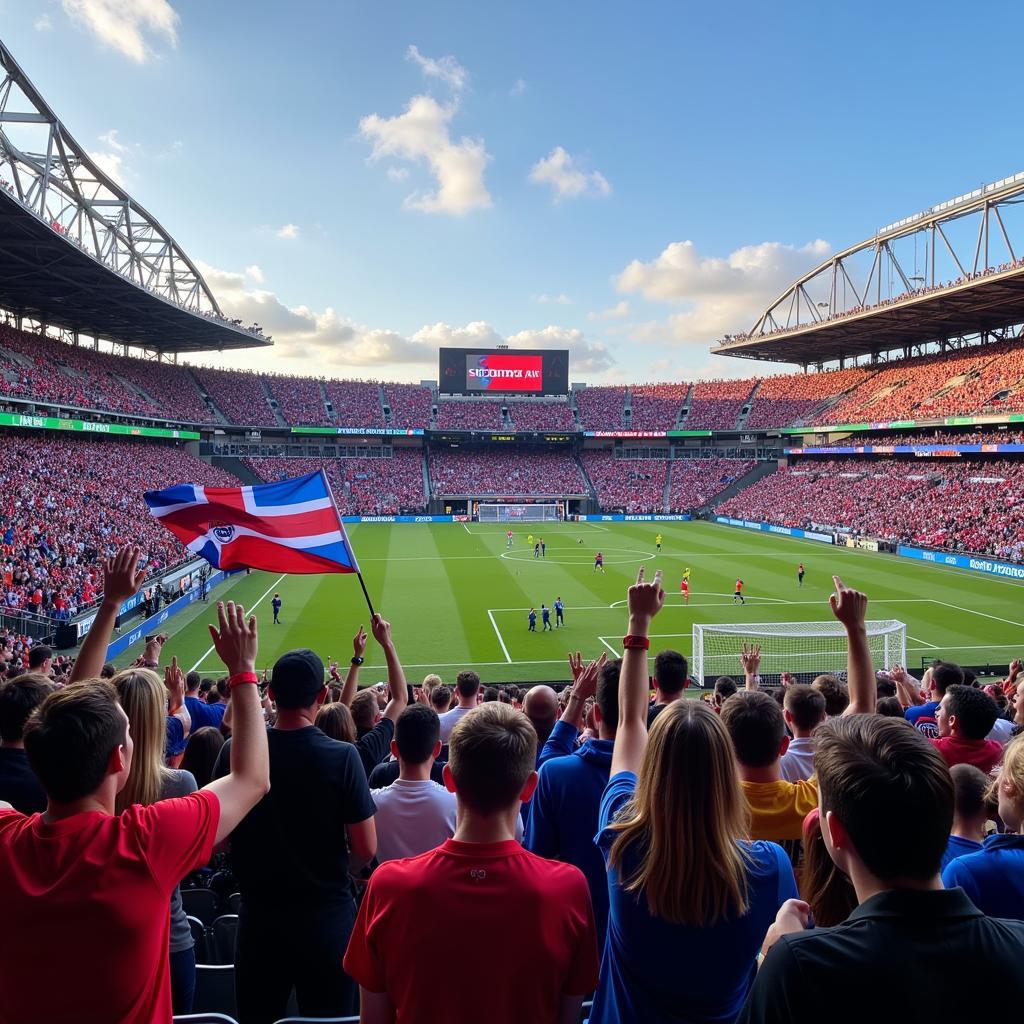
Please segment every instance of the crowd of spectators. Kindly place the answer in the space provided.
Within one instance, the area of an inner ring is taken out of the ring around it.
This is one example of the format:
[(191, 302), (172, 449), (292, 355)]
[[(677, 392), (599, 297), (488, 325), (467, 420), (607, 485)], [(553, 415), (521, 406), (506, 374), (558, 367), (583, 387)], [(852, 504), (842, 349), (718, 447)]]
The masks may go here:
[(545, 495), (556, 496), (585, 494), (587, 489), (578, 464), (570, 453), (522, 446), (510, 446), (494, 449), (432, 448), (429, 457), (430, 482), (433, 495), (468, 494), (472, 495), (517, 496)]
[(862, 383), (873, 372), (860, 366), (845, 369), (810, 373), (798, 373), (767, 377), (760, 381), (749, 416), (744, 426), (754, 429), (796, 425), (813, 419), (813, 413), (827, 401)]
[(299, 458), (281, 457), (245, 457), (243, 463), (265, 482), (312, 473), (325, 467), (337, 506), (343, 515), (393, 515), (402, 512), (420, 512), (427, 506), (424, 490), (422, 455), (419, 449), (394, 448), (391, 455), (386, 457)]
[(683, 429), (736, 429), (739, 414), (749, 398), (755, 384), (754, 380), (743, 380), (723, 380), (701, 381), (695, 384), (688, 413), (683, 424)]
[(596, 491), (600, 507), (604, 512), (619, 511), (630, 513), (645, 513), (664, 512), (665, 499), (664, 494), (668, 471), (668, 459), (616, 459), (612, 452), (599, 450), (585, 450), (581, 455), (582, 464)]
[(890, 432), (859, 432), (828, 442), (818, 447), (851, 447), (910, 445), (939, 445), (1018, 444), (1024, 443), (1024, 430), (1005, 429), (973, 430), (958, 431), (937, 429)]
[(500, 430), (503, 426), (502, 402), (498, 400), (473, 399), (471, 400), (439, 400), (438, 407), (437, 428), (441, 430)]
[(689, 383), (635, 385), (630, 387), (630, 428), (637, 430), (669, 430), (676, 427), (682, 406), (689, 393), (690, 387)]
[(405, 429), (413, 428), (426, 429), (430, 426), (432, 415), (433, 395), (430, 388), (420, 385), (386, 383), (384, 387), (385, 402), (390, 409), (390, 422), (393, 426)]
[(545, 430), (571, 431), (576, 429), (575, 419), (572, 410), (566, 402), (545, 401), (523, 402), (510, 401), (507, 406), (512, 428), (520, 431)]
[(325, 381), (325, 387), (328, 398), (331, 403), (337, 425), (347, 427), (381, 427), (385, 425), (381, 397), (381, 386), (379, 382), (365, 381), (342, 381), (333, 379)]
[(65, 620), (97, 600), (101, 560), (125, 543), (138, 544), (150, 571), (174, 565), (186, 559), (188, 552), (167, 529), (151, 517), (143, 499), (144, 490), (166, 486), (168, 481), (192, 482), (209, 486), (238, 486), (236, 479), (177, 447), (137, 441), (94, 440), (64, 437), (54, 440), (3, 435), (0, 444), (4, 456), (0, 470), (0, 600), (8, 608), (22, 609)]
[(327, 414), (321, 389), (321, 381), (315, 378), (264, 374), (263, 378), (277, 404), (279, 413), (290, 426), (330, 426), (331, 421)]
[(680, 459), (672, 462), (668, 512), (677, 513), (687, 512), (701, 508), (733, 482), (751, 470), (755, 464), (753, 460), (710, 458), (706, 459)]
[(623, 428), (626, 392), (624, 387), (610, 387), (589, 387), (574, 391), (575, 401), (581, 428), (585, 430), (618, 430)]
[(850, 458), (837, 460), (799, 460), (745, 488), (718, 507), (718, 514), (791, 527), (838, 529), (889, 541), (1021, 560), (1024, 549), (1024, 462), (1005, 460), (911, 460)]
[(259, 426), (275, 426), (277, 422), (262, 385), (260, 375), (253, 371), (231, 370), (197, 367), (194, 371), (197, 378), (228, 421), (233, 424)]

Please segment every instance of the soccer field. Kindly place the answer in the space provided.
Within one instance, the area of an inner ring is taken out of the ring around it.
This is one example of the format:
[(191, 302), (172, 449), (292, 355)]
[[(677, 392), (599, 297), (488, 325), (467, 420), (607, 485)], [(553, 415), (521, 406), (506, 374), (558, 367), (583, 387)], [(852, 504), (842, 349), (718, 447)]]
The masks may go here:
[[(513, 549), (506, 549), (505, 526), (498, 524), (359, 524), (349, 530), (374, 606), (392, 623), (396, 645), (411, 682), (436, 669), (449, 682), (461, 668), (475, 668), (485, 682), (568, 679), (565, 652), (578, 649), (591, 658), (604, 651), (619, 654), (626, 625), (624, 598), (640, 564), (664, 571), (668, 605), (654, 624), (652, 650), (671, 646), (690, 656), (692, 623), (785, 622), (828, 620), (832, 573), (870, 596), (869, 619), (899, 619), (907, 624), (908, 667), (919, 672), (923, 660), (941, 656), (972, 665), (1003, 665), (1024, 653), (1024, 587), (1016, 583), (874, 553), (744, 531), (705, 523), (581, 523), (516, 526)], [(255, 609), (260, 625), (260, 666), (270, 666), (284, 650), (305, 645), (347, 666), (353, 633), (369, 616), (354, 576), (281, 576), (256, 572), (236, 577), (215, 593)], [(194, 606), (172, 622), (168, 650), (185, 667), (215, 674), (221, 671), (205, 625), (216, 618), (212, 604)], [(564, 628), (547, 632), (528, 633), (527, 609), (552, 604), (559, 595), (566, 605)], [(379, 648), (370, 640), (361, 684), (376, 682), (386, 674)], [(690, 606), (682, 606), (678, 583), (685, 566), (692, 568)], [(529, 533), (546, 538), (546, 559), (535, 559), (525, 540)], [(746, 606), (732, 605), (733, 582), (738, 575), (745, 580)], [(273, 625), (269, 601), (276, 590), (282, 597), (281, 625)], [(606, 574), (593, 572), (594, 553), (600, 549), (605, 557)], [(796, 567), (801, 560), (806, 566), (805, 586), (797, 589)], [(126, 665), (139, 653), (137, 646), (117, 660)], [(664, 536), (663, 552), (655, 553), (655, 535)]]

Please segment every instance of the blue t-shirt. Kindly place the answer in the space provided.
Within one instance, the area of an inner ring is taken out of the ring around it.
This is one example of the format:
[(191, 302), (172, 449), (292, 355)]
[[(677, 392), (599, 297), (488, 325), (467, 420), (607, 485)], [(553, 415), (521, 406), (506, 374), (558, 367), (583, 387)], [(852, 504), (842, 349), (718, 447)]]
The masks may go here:
[(959, 857), (982, 850), (982, 843), (957, 836), (951, 835), (940, 865), (940, 871), (944, 870), (951, 861)]
[(549, 619), (550, 613), (549, 609), (545, 608), (542, 611), (542, 616), (544, 621), (547, 622)]
[[(730, 1023), (738, 1015), (756, 974), (756, 956), (782, 902), (798, 895), (790, 860), (782, 848), (774, 843), (761, 841), (743, 844), (751, 859), (748, 874), (748, 912), (741, 918), (732, 917), (708, 927), (678, 925), (650, 916), (643, 893), (636, 895), (626, 892), (615, 869), (608, 868), (609, 920), (599, 983), (590, 1020), (591, 1024), (617, 1024), (621, 1021)], [(607, 828), (635, 792), (636, 776), (629, 771), (612, 776), (604, 792), (599, 813), (599, 833), (595, 840), (607, 859), (615, 835)], [(624, 867), (627, 877), (635, 870), (638, 854), (631, 852)]]
[(1014, 833), (988, 836), (980, 851), (957, 858), (942, 871), (942, 881), (946, 888), (961, 887), (977, 908), (990, 917), (1024, 920), (1024, 835)]
[(222, 703), (208, 704), (196, 697), (186, 696), (184, 700), (185, 705), (189, 712), (192, 720), (191, 733), (195, 733), (201, 728), (208, 726), (220, 729), (227, 705)]
[(933, 701), (908, 708), (905, 713), (905, 718), (920, 731), (926, 735), (933, 738), (938, 736), (935, 714), (939, 706), (939, 702)]

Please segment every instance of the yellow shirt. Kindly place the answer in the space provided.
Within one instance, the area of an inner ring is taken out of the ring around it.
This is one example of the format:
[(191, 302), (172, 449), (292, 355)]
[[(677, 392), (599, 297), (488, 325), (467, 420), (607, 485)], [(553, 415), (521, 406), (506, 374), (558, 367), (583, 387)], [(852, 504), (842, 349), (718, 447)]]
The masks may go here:
[(802, 825), (807, 814), (818, 806), (818, 793), (816, 781), (812, 780), (793, 783), (781, 780), (767, 783), (740, 782), (747, 799), (751, 814), (750, 835), (753, 840), (781, 841), (802, 838)]

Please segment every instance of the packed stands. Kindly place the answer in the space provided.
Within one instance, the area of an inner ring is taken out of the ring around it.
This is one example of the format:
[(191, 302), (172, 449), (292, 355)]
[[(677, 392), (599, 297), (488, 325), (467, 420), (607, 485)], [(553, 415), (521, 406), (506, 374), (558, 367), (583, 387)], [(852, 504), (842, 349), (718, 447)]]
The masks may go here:
[(626, 391), (625, 387), (589, 387), (574, 392), (581, 427), (585, 430), (614, 430), (621, 429), (623, 425)]
[(638, 385), (630, 387), (631, 399), (631, 429), (642, 430), (668, 430), (676, 427), (682, 406), (689, 393), (690, 385), (686, 383), (678, 384), (658, 384)]
[(424, 429), (429, 428), (432, 415), (433, 396), (430, 388), (421, 385), (401, 384), (384, 384), (385, 401), (391, 411), (391, 425), (405, 429), (413, 428)]
[(329, 426), (331, 422), (326, 410), (321, 392), (320, 381), (314, 378), (279, 375), (264, 375), (264, 379), (278, 406), (278, 410), (286, 422), (292, 426)]
[(840, 395), (863, 382), (873, 371), (859, 366), (845, 369), (812, 373), (799, 373), (768, 377), (760, 381), (749, 416), (744, 426), (753, 429), (799, 425), (807, 419), (828, 400)]
[(0, 464), (0, 563), (3, 569), (2, 602), (9, 608), (26, 608), (58, 618), (67, 618), (96, 600), (100, 586), (100, 560), (128, 543), (139, 544), (150, 570), (175, 565), (188, 555), (184, 547), (150, 515), (142, 498), (143, 490), (164, 487), (171, 481), (187, 481), (208, 486), (237, 486), (239, 481), (179, 448), (137, 441), (92, 440), (62, 436), (54, 440), (4, 435), (0, 443), (5, 457)]
[(429, 456), (431, 488), (435, 495), (461, 494), (506, 496), (567, 495), (584, 495), (587, 489), (577, 463), (570, 453), (522, 446), (495, 449), (432, 449)]
[(509, 417), (514, 429), (521, 430), (575, 430), (575, 419), (572, 411), (566, 402), (515, 402), (509, 401), (508, 406)]
[(277, 422), (270, 406), (259, 375), (253, 372), (246, 371), (215, 369), (203, 367), (194, 369), (195, 374), (216, 405), (230, 422), (238, 425), (274, 426)]
[(958, 460), (954, 463), (851, 458), (836, 460), (802, 460), (747, 487), (717, 507), (718, 514), (792, 527), (839, 528), (886, 540), (1005, 557), (1018, 557), (1024, 544), (1024, 462), (1003, 460)]
[(671, 468), (671, 478), (669, 492), (669, 512), (678, 513), (699, 509), (733, 482), (755, 467), (754, 460), (711, 458), (707, 459), (682, 459), (673, 461)]
[(189, 368), (185, 366), (160, 361), (131, 358), (116, 358), (116, 367), (119, 375), (141, 388), (154, 399), (160, 402), (168, 418), (189, 423), (212, 423), (217, 420), (212, 411), (204, 401)]
[(601, 509), (605, 511), (619, 510), (629, 513), (664, 512), (664, 493), (668, 470), (668, 459), (643, 459), (639, 460), (617, 459), (610, 451), (583, 451), (581, 458), (585, 470), (596, 491)]
[(735, 429), (740, 412), (751, 393), (756, 382), (749, 379), (735, 380), (701, 381), (695, 385), (688, 414), (683, 424), (684, 429)]
[(501, 429), (503, 425), (501, 402), (492, 400), (441, 400), (438, 405), (437, 429), (449, 429), (458, 430), (493, 429)]
[(391, 457), (355, 457), (334, 459), (249, 457), (243, 459), (244, 464), (265, 482), (316, 472), (325, 467), (339, 511), (346, 515), (392, 515), (401, 512), (418, 512), (426, 507), (423, 479), (421, 450), (394, 448)]
[(326, 393), (332, 406), (337, 425), (347, 427), (385, 427), (383, 408), (381, 404), (381, 385), (377, 382), (327, 380), (325, 384)]
[(961, 445), (990, 444), (1024, 444), (1024, 430), (1002, 429), (954, 431), (935, 429), (937, 430), (925, 430), (886, 432), (858, 432), (826, 443), (817, 447), (846, 447), (947, 444), (952, 446)]

